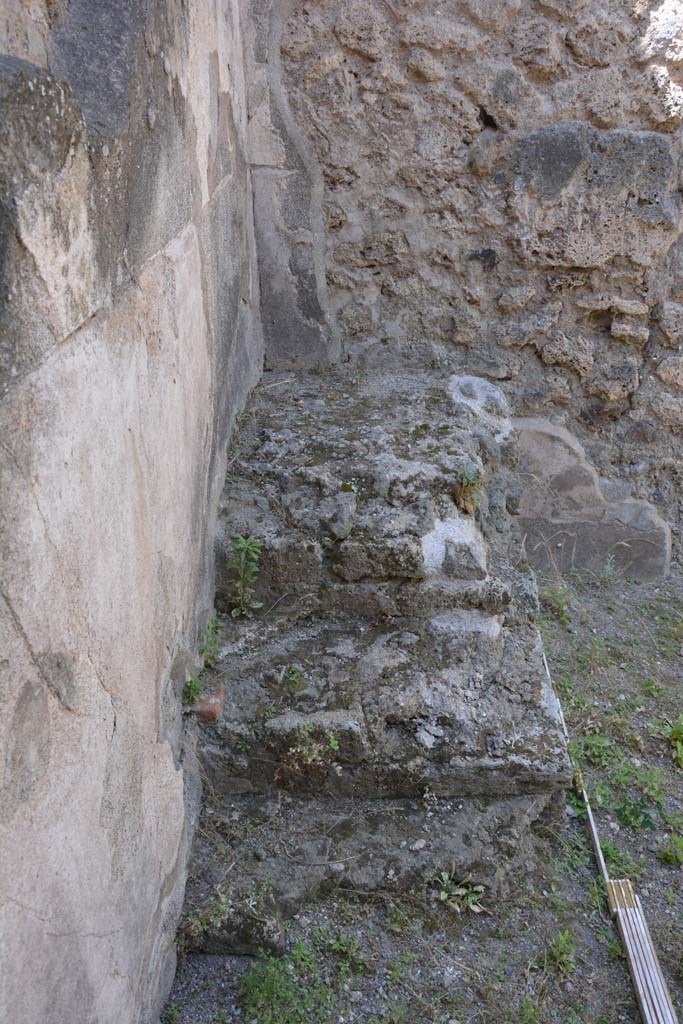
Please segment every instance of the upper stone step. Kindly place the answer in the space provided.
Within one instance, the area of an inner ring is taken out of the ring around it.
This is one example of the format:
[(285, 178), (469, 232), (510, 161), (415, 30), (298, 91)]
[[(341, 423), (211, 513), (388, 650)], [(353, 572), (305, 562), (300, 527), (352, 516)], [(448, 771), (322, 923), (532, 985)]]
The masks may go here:
[(454, 604), (500, 610), (510, 602), (515, 573), (491, 586), (506, 559), (505, 540), (510, 530), (506, 494), (509, 424), (501, 393), (486, 382), (467, 377), (441, 381), (434, 375), (392, 375), (360, 380), (335, 371), (295, 379), (278, 378), (261, 391), (250, 416), (243, 426), (221, 505), (218, 550), (218, 601), (229, 611), (234, 585), (228, 566), (234, 536), (252, 534), (264, 544), (256, 596), (267, 605), (306, 600), (311, 609), (338, 611), (349, 607), (369, 613), (407, 614), (399, 591), (411, 584), (416, 615)]

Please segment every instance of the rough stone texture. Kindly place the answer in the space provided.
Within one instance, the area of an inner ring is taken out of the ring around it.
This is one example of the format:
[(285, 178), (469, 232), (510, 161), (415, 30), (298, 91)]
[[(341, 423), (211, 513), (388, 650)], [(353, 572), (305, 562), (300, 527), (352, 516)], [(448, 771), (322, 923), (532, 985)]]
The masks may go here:
[[(187, 938), (209, 952), (280, 946), (280, 918), (335, 879), (363, 890), (405, 884), (455, 859), (464, 874), (473, 866), (497, 889), (532, 855), (534, 829), (571, 776), (555, 697), (549, 687), (533, 617), (537, 607), (533, 577), (517, 557), (521, 549), (508, 508), (516, 444), (503, 393), (484, 379), (397, 366), (390, 372), (358, 366), (352, 371), (270, 379), (260, 388), (233, 455), (220, 513), (218, 598), (225, 611), (233, 610), (235, 575), (229, 564), (231, 539), (249, 532), (262, 542), (256, 597), (263, 607), (248, 623), (228, 620), (214, 681), (226, 697), (216, 718), (203, 718), (199, 753), (210, 796), (195, 850), (189, 906), (197, 911)], [(234, 866), (207, 928), (192, 929), (222, 872), (209, 832), (225, 833), (233, 820), (243, 821), (247, 837), (235, 837)], [(273, 849), (264, 864), (254, 864), (253, 831)], [(297, 817), (306, 820), (308, 840), (292, 827)], [(271, 889), (267, 904), (257, 895), (265, 881)], [(344, 824), (353, 807), (354, 829)]]
[[(212, 599), (212, 541), (231, 425), (262, 368), (306, 369), (345, 356), (356, 366), (347, 376), (305, 377), (302, 393), (271, 380), (269, 426), (230, 486), (219, 529), (219, 599), (230, 601), (224, 556), (232, 533), (256, 532), (266, 544), (258, 594), (268, 604), (256, 645), (226, 650), (226, 686), (202, 709), (205, 769), (225, 797), (214, 813), (254, 824), (275, 785), (289, 789), (285, 829), (309, 796), (296, 764), (307, 762), (322, 793), (355, 803), (363, 826), (329, 871), (367, 856), (350, 874), (360, 885), (405, 879), (453, 856), (482, 870), (498, 855), (523, 868), (534, 831), (568, 772), (533, 628), (534, 582), (517, 563), (507, 515), (522, 511), (529, 553), (546, 550), (555, 527), (580, 539), (561, 545), (561, 565), (597, 567), (610, 554), (624, 570), (651, 579), (666, 571), (670, 535), (657, 511), (680, 523), (683, 311), (681, 204), (683, 72), (679, 0), (341, 0), (149, 0), (7, 0), (0, 15), (0, 591), (1, 907), (0, 1016), (15, 1021), (152, 1022), (169, 981), (188, 841), (195, 820), (198, 783), (179, 700)], [(375, 798), (393, 797), (399, 808), (387, 835), (399, 843), (428, 813), (415, 798), (429, 791), (447, 803), (428, 857), (413, 833), (396, 867), (379, 848)], [(523, 434), (527, 474), (540, 448), (565, 460), (550, 489), (510, 485), (514, 440), (509, 412), (549, 421)], [(216, 943), (279, 945), (279, 922), (250, 938), (228, 914)], [(279, 671), (284, 657), (302, 662), (307, 688), (286, 697)], [(304, 850), (297, 899), (330, 880), (312, 871), (315, 846)], [(324, 833), (331, 803), (307, 801)], [(464, 471), (485, 481), (475, 499), (462, 485)], [(276, 711), (249, 737), (266, 697)], [(328, 621), (333, 654), (310, 616)], [(468, 831), (448, 827), (457, 809)], [(303, 415), (287, 422), (287, 402)]]
[(246, 140), (246, 110), (237, 4), (129, 4), (74, 0), (69, 4), (36, 2), (4, 4), (0, 26), (0, 130), (0, 767), (0, 1018), (20, 1024), (136, 1024), (154, 1021), (173, 977), (175, 928), (182, 902), (187, 852), (198, 804), (198, 776), (190, 767), (193, 741), (180, 713), (180, 693), (196, 662), (196, 640), (213, 604), (212, 538), (230, 428), (261, 368), (262, 354)]
[(322, 174), (329, 301), (351, 356), (378, 343), (430, 362), (441, 345), (454, 350), (462, 370), (500, 382), (518, 416), (544, 416), (575, 434), (601, 476), (631, 484), (635, 498), (650, 500), (671, 523), (683, 519), (680, 458), (683, 405), (674, 359), (683, 341), (681, 198), (683, 81), (679, 0), (587, 0), (534, 3), (445, 0), (321, 0), (317, 4), (296, 0), (281, 40), (282, 83), (291, 109), (317, 159)]

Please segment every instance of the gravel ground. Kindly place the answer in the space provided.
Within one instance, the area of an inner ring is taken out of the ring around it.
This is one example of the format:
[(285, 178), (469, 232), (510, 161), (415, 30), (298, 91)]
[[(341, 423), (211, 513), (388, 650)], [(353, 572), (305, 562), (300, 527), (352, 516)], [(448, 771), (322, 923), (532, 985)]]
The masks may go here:
[[(536, 876), (519, 879), (519, 891), (503, 902), (480, 894), (481, 913), (455, 911), (437, 897), (444, 887), (438, 884), (400, 895), (338, 892), (299, 914), (289, 925), (286, 956), (276, 959), (187, 955), (182, 962), (164, 1019), (167, 1024), (218, 1024), (235, 1021), (275, 1024), (606, 1024), (640, 1022), (627, 971), (596, 874), (579, 802), (569, 795), (566, 826), (547, 838), (547, 853)], [(541, 626), (551, 667), (573, 739), (571, 751), (584, 770), (615, 876), (625, 874), (635, 880), (678, 1011), (683, 1011), (683, 867), (683, 777), (669, 733), (683, 711), (683, 581), (678, 574), (661, 586), (641, 586), (617, 578), (608, 565), (599, 577), (544, 580)]]

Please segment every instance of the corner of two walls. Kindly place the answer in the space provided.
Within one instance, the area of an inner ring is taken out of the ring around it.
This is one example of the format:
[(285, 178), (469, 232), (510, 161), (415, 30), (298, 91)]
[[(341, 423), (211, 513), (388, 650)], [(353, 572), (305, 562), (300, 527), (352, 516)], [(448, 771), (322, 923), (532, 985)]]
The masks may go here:
[(341, 345), (335, 319), (328, 316), (329, 306), (326, 281), (322, 170), (311, 145), (291, 114), (282, 76), (280, 46), (284, 28), (296, 0), (246, 0), (243, 16), (249, 126), (248, 133), (260, 283), (266, 369), (283, 370), (322, 365), (340, 359)]

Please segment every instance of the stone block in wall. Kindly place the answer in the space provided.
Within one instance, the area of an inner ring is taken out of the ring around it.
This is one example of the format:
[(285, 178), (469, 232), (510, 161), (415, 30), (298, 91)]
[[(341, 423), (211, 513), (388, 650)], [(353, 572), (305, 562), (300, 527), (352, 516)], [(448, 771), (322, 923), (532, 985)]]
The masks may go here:
[(645, 266), (653, 265), (662, 249), (671, 244), (678, 232), (680, 205), (675, 161), (669, 139), (655, 133), (618, 130), (606, 132), (576, 122), (539, 128), (517, 144), (515, 166), (517, 176), (512, 205), (523, 231), (521, 245), (530, 263), (587, 267), (603, 266), (609, 259), (627, 253), (634, 263)]
[(531, 564), (539, 570), (564, 572), (576, 570), (601, 571), (609, 564), (630, 579), (651, 581), (664, 578), (668, 574), (671, 551), (671, 530), (650, 503), (632, 498), (609, 498), (603, 492), (598, 474), (588, 461), (582, 446), (569, 431), (544, 419), (517, 419), (514, 424), (519, 432), (519, 471), (522, 485), (519, 512), (526, 554)]

